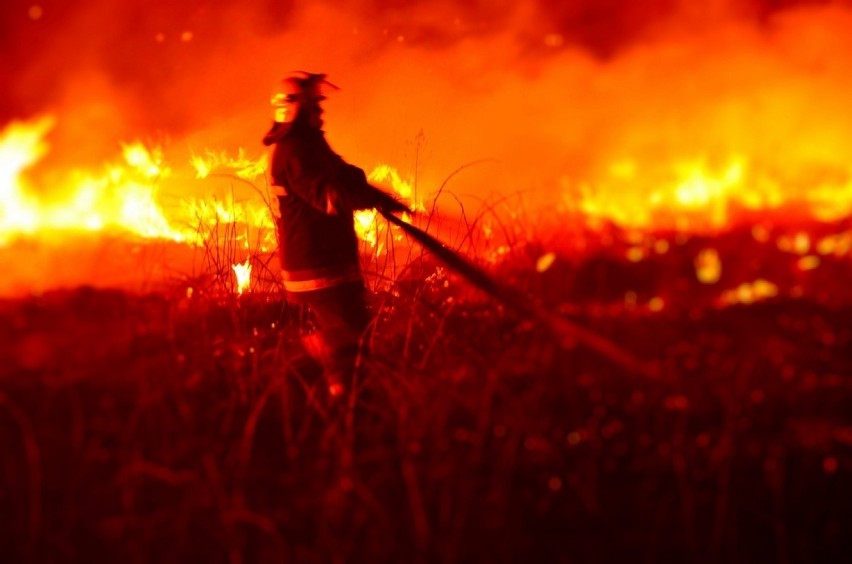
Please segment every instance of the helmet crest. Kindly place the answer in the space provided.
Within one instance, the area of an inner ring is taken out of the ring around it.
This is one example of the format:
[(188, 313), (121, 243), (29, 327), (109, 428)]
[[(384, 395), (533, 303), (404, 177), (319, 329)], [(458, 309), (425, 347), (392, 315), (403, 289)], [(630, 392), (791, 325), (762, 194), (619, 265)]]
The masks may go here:
[(291, 95), (297, 95), (302, 103), (318, 102), (326, 98), (323, 92), (323, 88), (327, 86), (335, 90), (339, 90), (339, 87), (329, 82), (325, 73), (311, 73), (304, 71), (295, 71), (295, 75), (294, 73), (282, 80), (292, 89)]

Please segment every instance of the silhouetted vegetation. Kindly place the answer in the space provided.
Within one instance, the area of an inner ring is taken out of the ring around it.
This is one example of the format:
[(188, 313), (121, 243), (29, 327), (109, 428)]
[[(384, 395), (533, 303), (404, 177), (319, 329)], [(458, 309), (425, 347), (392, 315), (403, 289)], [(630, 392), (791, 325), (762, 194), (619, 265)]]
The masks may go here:
[[(799, 256), (738, 231), (708, 239), (688, 238), (631, 263), (619, 236), (575, 256), (560, 255), (538, 273), (534, 263), (547, 248), (523, 245), (491, 272), (554, 311), (660, 367), (654, 376), (632, 374), (581, 345), (564, 346), (542, 328), (478, 294), (427, 258), (413, 261), (393, 284), (376, 286), (370, 356), (363, 357), (355, 401), (331, 406), (321, 392), (316, 368), (300, 350), (295, 325), (300, 314), (277, 294), (218, 295), (184, 288), (145, 296), (85, 287), (0, 303), (0, 551), (3, 562), (735, 562), (845, 562), (852, 554), (852, 307), (848, 254), (822, 255), (819, 267), (802, 271)], [(778, 294), (749, 304), (720, 304), (719, 295), (757, 277), (773, 281)], [(696, 282), (693, 259), (709, 243), (722, 258), (723, 276), (714, 285)]]

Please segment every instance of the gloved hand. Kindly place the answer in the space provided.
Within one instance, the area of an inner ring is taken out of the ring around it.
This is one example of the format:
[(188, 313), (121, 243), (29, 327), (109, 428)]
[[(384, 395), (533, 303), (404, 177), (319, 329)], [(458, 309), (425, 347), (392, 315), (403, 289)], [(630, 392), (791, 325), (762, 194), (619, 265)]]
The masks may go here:
[(380, 206), (376, 208), (383, 213), (401, 213), (406, 212), (410, 214), (413, 212), (406, 204), (390, 196), (388, 199), (382, 202)]
[(403, 213), (401, 212), (414, 213), (407, 205), (390, 194), (387, 193), (376, 187), (372, 187), (374, 192), (375, 201), (373, 205), (378, 210), (383, 213)]

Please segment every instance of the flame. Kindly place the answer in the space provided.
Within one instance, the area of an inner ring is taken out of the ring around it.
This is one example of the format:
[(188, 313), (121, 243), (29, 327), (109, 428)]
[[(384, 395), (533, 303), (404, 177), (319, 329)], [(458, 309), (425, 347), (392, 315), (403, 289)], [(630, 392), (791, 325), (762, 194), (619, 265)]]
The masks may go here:
[[(121, 144), (121, 162), (107, 163), (101, 171), (70, 170), (65, 173), (62, 182), (64, 196), (45, 200), (36, 196), (22, 173), (37, 163), (49, 151), (45, 138), (56, 121), (51, 115), (27, 122), (14, 122), (4, 130), (0, 138), (0, 244), (8, 244), (13, 238), (23, 235), (33, 236), (65, 231), (101, 231), (107, 229), (118, 229), (143, 238), (162, 239), (202, 246), (213, 229), (221, 225), (240, 223), (266, 233), (258, 244), (261, 252), (274, 248), (274, 224), (267, 205), (262, 201), (237, 202), (231, 194), (224, 199), (184, 199), (171, 209), (165, 210), (158, 198), (160, 183), (172, 174), (171, 168), (165, 164), (163, 152), (159, 147), (148, 147), (139, 142)], [(193, 158), (199, 176), (205, 176), (217, 168), (233, 169), (239, 178), (254, 179), (265, 170), (266, 158), (250, 161), (241, 150), (236, 158), (230, 158), (224, 153), (208, 153), (208, 159)], [(248, 234), (237, 237), (248, 248)]]
[[(555, 207), (583, 217), (586, 226), (614, 225), (635, 232), (621, 258), (635, 263), (669, 251), (668, 240), (653, 240), (648, 232), (674, 227), (678, 232), (717, 231), (760, 219), (752, 228), (753, 239), (792, 254), (799, 271), (817, 270), (831, 256), (848, 256), (852, 244), (850, 232), (820, 237), (804, 231), (775, 237), (769, 230), (777, 216), (833, 221), (852, 215), (852, 181), (845, 100), (852, 84), (840, 64), (852, 47), (845, 38), (849, 14), (837, 24), (803, 16), (803, 26), (779, 19), (754, 31), (708, 30), (690, 34), (649, 36), (647, 43), (615, 53), (605, 63), (573, 51), (571, 36), (553, 32), (542, 36), (555, 64), (528, 75), (505, 68), (496, 84), (463, 82), (474, 102), (469, 105), (447, 95), (463, 73), (447, 59), (447, 71), (430, 80), (437, 88), (416, 99), (396, 94), (396, 89), (372, 88), (376, 93), (394, 90), (394, 98), (375, 105), (393, 117), (401, 106), (414, 106), (429, 121), (425, 101), (440, 100), (441, 122), (451, 124), (452, 134), (441, 138), (438, 123), (434, 162), (444, 150), (454, 159), (470, 145), (487, 160), (518, 156), (524, 174), (480, 181), (469, 193), (481, 202), (484, 190), (527, 190), (562, 221)], [(0, 135), (0, 246), (19, 236), (47, 237), (66, 230), (97, 231), (120, 229), (138, 236), (202, 245), (224, 225), (241, 225), (229, 232), (243, 252), (253, 246), (267, 252), (275, 246), (273, 216), (260, 190), (241, 200), (234, 196), (174, 199), (166, 209), (162, 196), (175, 167), (189, 164), (198, 180), (227, 175), (250, 184), (265, 174), (268, 155), (253, 159), (241, 148), (235, 156), (217, 149), (205, 149), (179, 165), (169, 162), (162, 149), (137, 142), (123, 144), (117, 156), (97, 170), (64, 169), (50, 181), (63, 189), (52, 197), (31, 184), (30, 172), (48, 152), (47, 136), (58, 120), (52, 115), (11, 123)], [(514, 228), (520, 222), (511, 209), (506, 218), (484, 217), (475, 223), (488, 243), (484, 258), (493, 262), (509, 256), (515, 240), (522, 243), (535, 236)], [(380, 256), (399, 233), (379, 219), (376, 209), (356, 212), (355, 228), (362, 241)], [(371, 171), (368, 179), (391, 190), (414, 209), (424, 210), (416, 181), (403, 178), (390, 164), (380, 164)], [(695, 275), (700, 282), (713, 285), (721, 279), (720, 253), (708, 248), (695, 258)], [(541, 101), (530, 115), (494, 120), (495, 110), (527, 100)], [(767, 286), (759, 283), (734, 289), (726, 296), (739, 302), (764, 296)], [(555, 253), (545, 253), (535, 264), (542, 273), (552, 266)], [(376, 132), (364, 138), (370, 146), (382, 137), (382, 120), (376, 120)], [(489, 54), (502, 43), (473, 43)], [(730, 40), (721, 56), (716, 56), (719, 38)], [(387, 148), (364, 147), (367, 154), (386, 152)], [(180, 41), (193, 41), (193, 31), (184, 31)], [(510, 152), (502, 151), (501, 139), (510, 139)], [(426, 50), (405, 56), (439, 56)], [(522, 131), (529, 142), (515, 143)], [(254, 229), (263, 231), (252, 244)]]
[[(41, 202), (26, 183), (22, 172), (35, 165), (49, 150), (44, 138), (57, 121), (50, 115), (27, 122), (12, 122), (0, 136), (0, 155), (2, 159), (0, 194), (0, 242), (7, 242), (15, 235), (66, 229), (93, 231), (115, 226), (143, 237), (202, 244), (198, 227), (241, 221), (254, 228), (275, 229), (267, 204), (261, 201), (182, 200), (179, 211), (164, 212), (157, 198), (160, 182), (171, 174), (160, 148), (136, 142), (122, 145), (122, 162), (108, 164), (99, 172), (73, 170), (67, 173), (67, 197)], [(823, 222), (845, 217), (852, 212), (852, 169), (841, 175), (828, 170), (805, 175), (818, 189), (803, 191), (759, 170), (744, 155), (734, 155), (717, 166), (702, 158), (647, 164), (635, 158), (618, 159), (608, 166), (607, 180), (581, 183), (563, 196), (594, 225), (606, 220), (624, 227), (646, 230), (673, 224), (682, 230), (718, 229), (732, 224), (738, 211), (764, 212), (788, 207), (806, 211)], [(267, 155), (251, 160), (242, 148), (234, 158), (222, 151), (206, 150), (203, 156), (193, 155), (190, 163), (201, 180), (222, 171), (251, 182), (264, 174), (268, 165)], [(426, 209), (416, 196), (415, 184), (402, 178), (394, 167), (381, 163), (370, 172), (369, 179), (388, 188), (414, 209)], [(359, 237), (376, 251), (385, 226), (377, 226), (375, 209), (356, 212), (355, 224)], [(804, 255), (810, 244), (799, 239), (782, 241), (778, 244)], [(637, 244), (626, 256), (631, 261), (643, 260), (647, 251)], [(622, 186), (619, 199), (608, 196), (613, 190), (599, 188), (607, 182)], [(481, 227), (488, 239), (489, 224), (483, 222)], [(275, 241), (266, 240), (263, 247), (268, 249)]]
[(248, 257), (243, 263), (232, 264), (232, 269), (235, 275), (237, 284), (236, 291), (238, 295), (242, 295), (245, 291), (249, 289), (251, 277), (252, 266)]
[(11, 235), (17, 232), (31, 233), (38, 228), (38, 219), (32, 199), (26, 194), (24, 184), (20, 177), (22, 171), (33, 165), (47, 152), (48, 148), (43, 136), (53, 125), (54, 119), (50, 116), (45, 116), (28, 123), (14, 121), (0, 134), (0, 244), (5, 244)]
[(414, 185), (401, 177), (396, 169), (386, 164), (380, 164), (371, 171), (368, 176), (369, 181), (385, 185), (389, 184), (392, 191), (402, 199), (412, 209), (421, 210), (425, 210), (423, 203), (416, 200)]
[[(814, 173), (806, 178), (790, 179), (785, 177), (796, 176), (795, 170), (782, 173), (774, 170), (772, 174), (753, 163), (743, 155), (732, 155), (720, 166), (711, 166), (705, 158), (664, 161), (643, 166), (637, 161), (630, 159), (614, 162), (609, 167), (609, 175), (593, 183), (585, 182), (574, 188), (567, 186), (563, 198), (564, 207), (577, 208), (594, 224), (609, 221), (626, 228), (652, 229), (674, 227), (682, 231), (717, 230), (732, 226), (750, 213), (775, 213), (780, 216), (791, 215), (829, 222), (844, 218), (852, 213), (852, 165), (841, 171), (832, 169)], [(649, 179), (656, 179), (651, 185)]]
[(172, 227), (156, 201), (158, 181), (169, 175), (170, 170), (162, 164), (162, 153), (158, 149), (150, 150), (140, 143), (123, 145), (123, 164), (108, 164), (100, 174), (83, 171), (69, 171), (66, 184), (70, 187), (65, 197), (45, 202), (34, 196), (21, 174), (26, 168), (33, 165), (47, 153), (47, 144), (43, 139), (55, 122), (54, 117), (46, 116), (30, 122), (16, 122), (9, 126), (0, 137), (0, 161), (4, 162), (0, 187), (0, 209), (4, 210), (0, 219), (0, 241), (7, 242), (17, 235), (62, 230), (94, 231), (114, 226), (144, 237), (158, 237), (181, 241), (187, 240), (187, 234)]
[[(5, 244), (22, 235), (44, 237), (64, 231), (99, 231), (117, 229), (145, 238), (162, 239), (201, 246), (223, 225), (245, 224), (245, 229), (229, 234), (246, 250), (250, 249), (250, 229), (258, 230), (257, 249), (262, 252), (273, 251), (277, 243), (274, 236), (275, 225), (269, 204), (257, 196), (238, 202), (231, 193), (222, 198), (182, 199), (166, 211), (158, 199), (159, 184), (173, 173), (171, 167), (166, 165), (162, 149), (137, 142), (121, 144), (121, 161), (106, 163), (101, 171), (72, 170), (65, 173), (62, 181), (64, 197), (47, 199), (38, 198), (23, 173), (47, 154), (48, 148), (45, 138), (56, 122), (54, 117), (47, 116), (27, 122), (13, 122), (0, 136), (0, 204), (0, 243)], [(203, 156), (193, 155), (190, 161), (197, 178), (232, 174), (238, 178), (250, 182), (265, 174), (268, 163), (267, 155), (251, 160), (241, 148), (235, 158), (222, 151), (205, 150)], [(384, 249), (378, 239), (389, 227), (376, 221), (377, 210), (365, 210), (355, 213), (355, 225), (358, 236), (380, 255)], [(394, 193), (415, 207), (412, 185), (401, 178), (397, 171), (388, 165), (380, 165), (370, 175), (371, 180), (388, 185)], [(248, 266), (234, 266), (235, 275), (242, 276)]]
[[(210, 123), (222, 124), (215, 134), (241, 135), (245, 110), (257, 104), (255, 78), (289, 66), (303, 51), (323, 55), (346, 84), (369, 93), (348, 117), (332, 119), (342, 132), (353, 129), (353, 115), (372, 126), (358, 141), (366, 155), (380, 159), (392, 149), (397, 131), (428, 124), (431, 163), (445, 171), (471, 158), (503, 160), (508, 166), (463, 192), (527, 190), (548, 205), (582, 213), (592, 225), (612, 223), (629, 228), (721, 229), (756, 213), (803, 213), (826, 222), (844, 218), (852, 211), (848, 100), (852, 81), (846, 67), (852, 48), (848, 33), (852, 12), (840, 2), (735, 2), (724, 0), (701, 12), (687, 2), (656, 2), (653, 9), (598, 10), (590, 27), (581, 8), (555, 10), (552, 2), (523, 3), (516, 9), (424, 9), (417, 3), (355, 2), (344, 8), (335, 3), (311, 3), (311, 9), (290, 11), (277, 32), (254, 33), (249, 22), (268, 21), (251, 11), (214, 11), (202, 20), (217, 24), (122, 35), (121, 50), (139, 67), (155, 53), (180, 68), (189, 65), (187, 43), (223, 34), (234, 47), (226, 58), (214, 49), (192, 61), (193, 80), (161, 81), (138, 73), (133, 80), (122, 75), (126, 66), (110, 64), (96, 70), (121, 91), (94, 84), (79, 71), (113, 60), (101, 48), (116, 48), (88, 31), (93, 23), (81, 16), (53, 39), (82, 58), (55, 78), (69, 102), (42, 93), (36, 98), (53, 103), (91, 103), (135, 111), (133, 124), (166, 114), (187, 129), (213, 131)], [(37, 231), (54, 223), (96, 230), (121, 215), (95, 213), (103, 186), (95, 182), (59, 206), (79, 217), (51, 220), (48, 208), (23, 190), (3, 194), (2, 234)], [(21, 80), (9, 92), (35, 91), (39, 69), (59, 68), (51, 58), (72, 52), (66, 48), (40, 50), (24, 40), (10, 42), (16, 62), (11, 78)], [(138, 232), (193, 241), (171, 209), (156, 217), (154, 188), (126, 213), (143, 215)], [(192, 159), (199, 179), (225, 168), (240, 178), (254, 179), (267, 165), (240, 154), (234, 160), (214, 149)], [(149, 184), (156, 184), (161, 163), (144, 153), (123, 162)], [(40, 6), (21, 11), (10, 37), (22, 39), (31, 27), (27, 18), (49, 24)], [(356, 221), (363, 238), (374, 248), (380, 245), (371, 214), (363, 211)], [(119, 9), (89, 13), (96, 20), (130, 22), (139, 15)], [(283, 56), (272, 63), (256, 60), (256, 53), (272, 49)], [(227, 215), (213, 205), (195, 207), (220, 222)], [(389, 168), (373, 174), (396, 184)], [(241, 25), (218, 26), (222, 16)], [(629, 260), (646, 256), (638, 245)], [(171, 103), (164, 109), (148, 100)], [(416, 185), (404, 196), (414, 198)]]
[(374, 208), (369, 210), (358, 210), (354, 212), (354, 223), (356, 232), (361, 240), (367, 243), (372, 248), (376, 247), (378, 239), (378, 225), (376, 221), (378, 213)]
[(191, 156), (191, 163), (195, 169), (197, 177), (201, 179), (206, 178), (216, 169), (232, 170), (237, 177), (246, 180), (253, 180), (261, 176), (266, 172), (268, 164), (268, 156), (264, 154), (259, 159), (251, 159), (246, 156), (244, 149), (240, 148), (236, 157), (230, 157), (225, 151), (215, 152), (207, 149), (204, 157), (196, 155)]
[[(369, 181), (374, 182), (397, 196), (412, 209), (419, 210), (425, 210), (423, 203), (416, 200), (414, 188), (412, 183), (403, 179), (395, 168), (385, 164), (379, 164), (367, 176)], [(359, 210), (354, 213), (354, 223), (356, 232), (359, 238), (367, 244), (377, 255), (381, 255), (384, 250), (384, 246), (378, 242), (389, 227), (382, 222), (377, 222), (378, 211), (374, 209), (368, 210)], [(412, 221), (408, 214), (403, 214), (402, 219), (407, 222)], [(394, 235), (398, 240), (403, 237), (399, 234)], [(396, 233), (397, 227), (391, 227), (392, 232)]]

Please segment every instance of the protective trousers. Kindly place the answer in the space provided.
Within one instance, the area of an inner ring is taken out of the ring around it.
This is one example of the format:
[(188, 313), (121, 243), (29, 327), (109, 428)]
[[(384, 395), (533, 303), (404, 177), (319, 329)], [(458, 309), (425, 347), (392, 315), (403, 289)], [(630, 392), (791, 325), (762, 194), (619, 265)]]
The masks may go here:
[(298, 302), (306, 306), (313, 315), (315, 331), (302, 336), (302, 341), (307, 351), (322, 367), (331, 395), (336, 395), (349, 386), (358, 355), (367, 351), (362, 344), (362, 338), (370, 320), (367, 308), (363, 282), (344, 284), (319, 291), (299, 293)]

